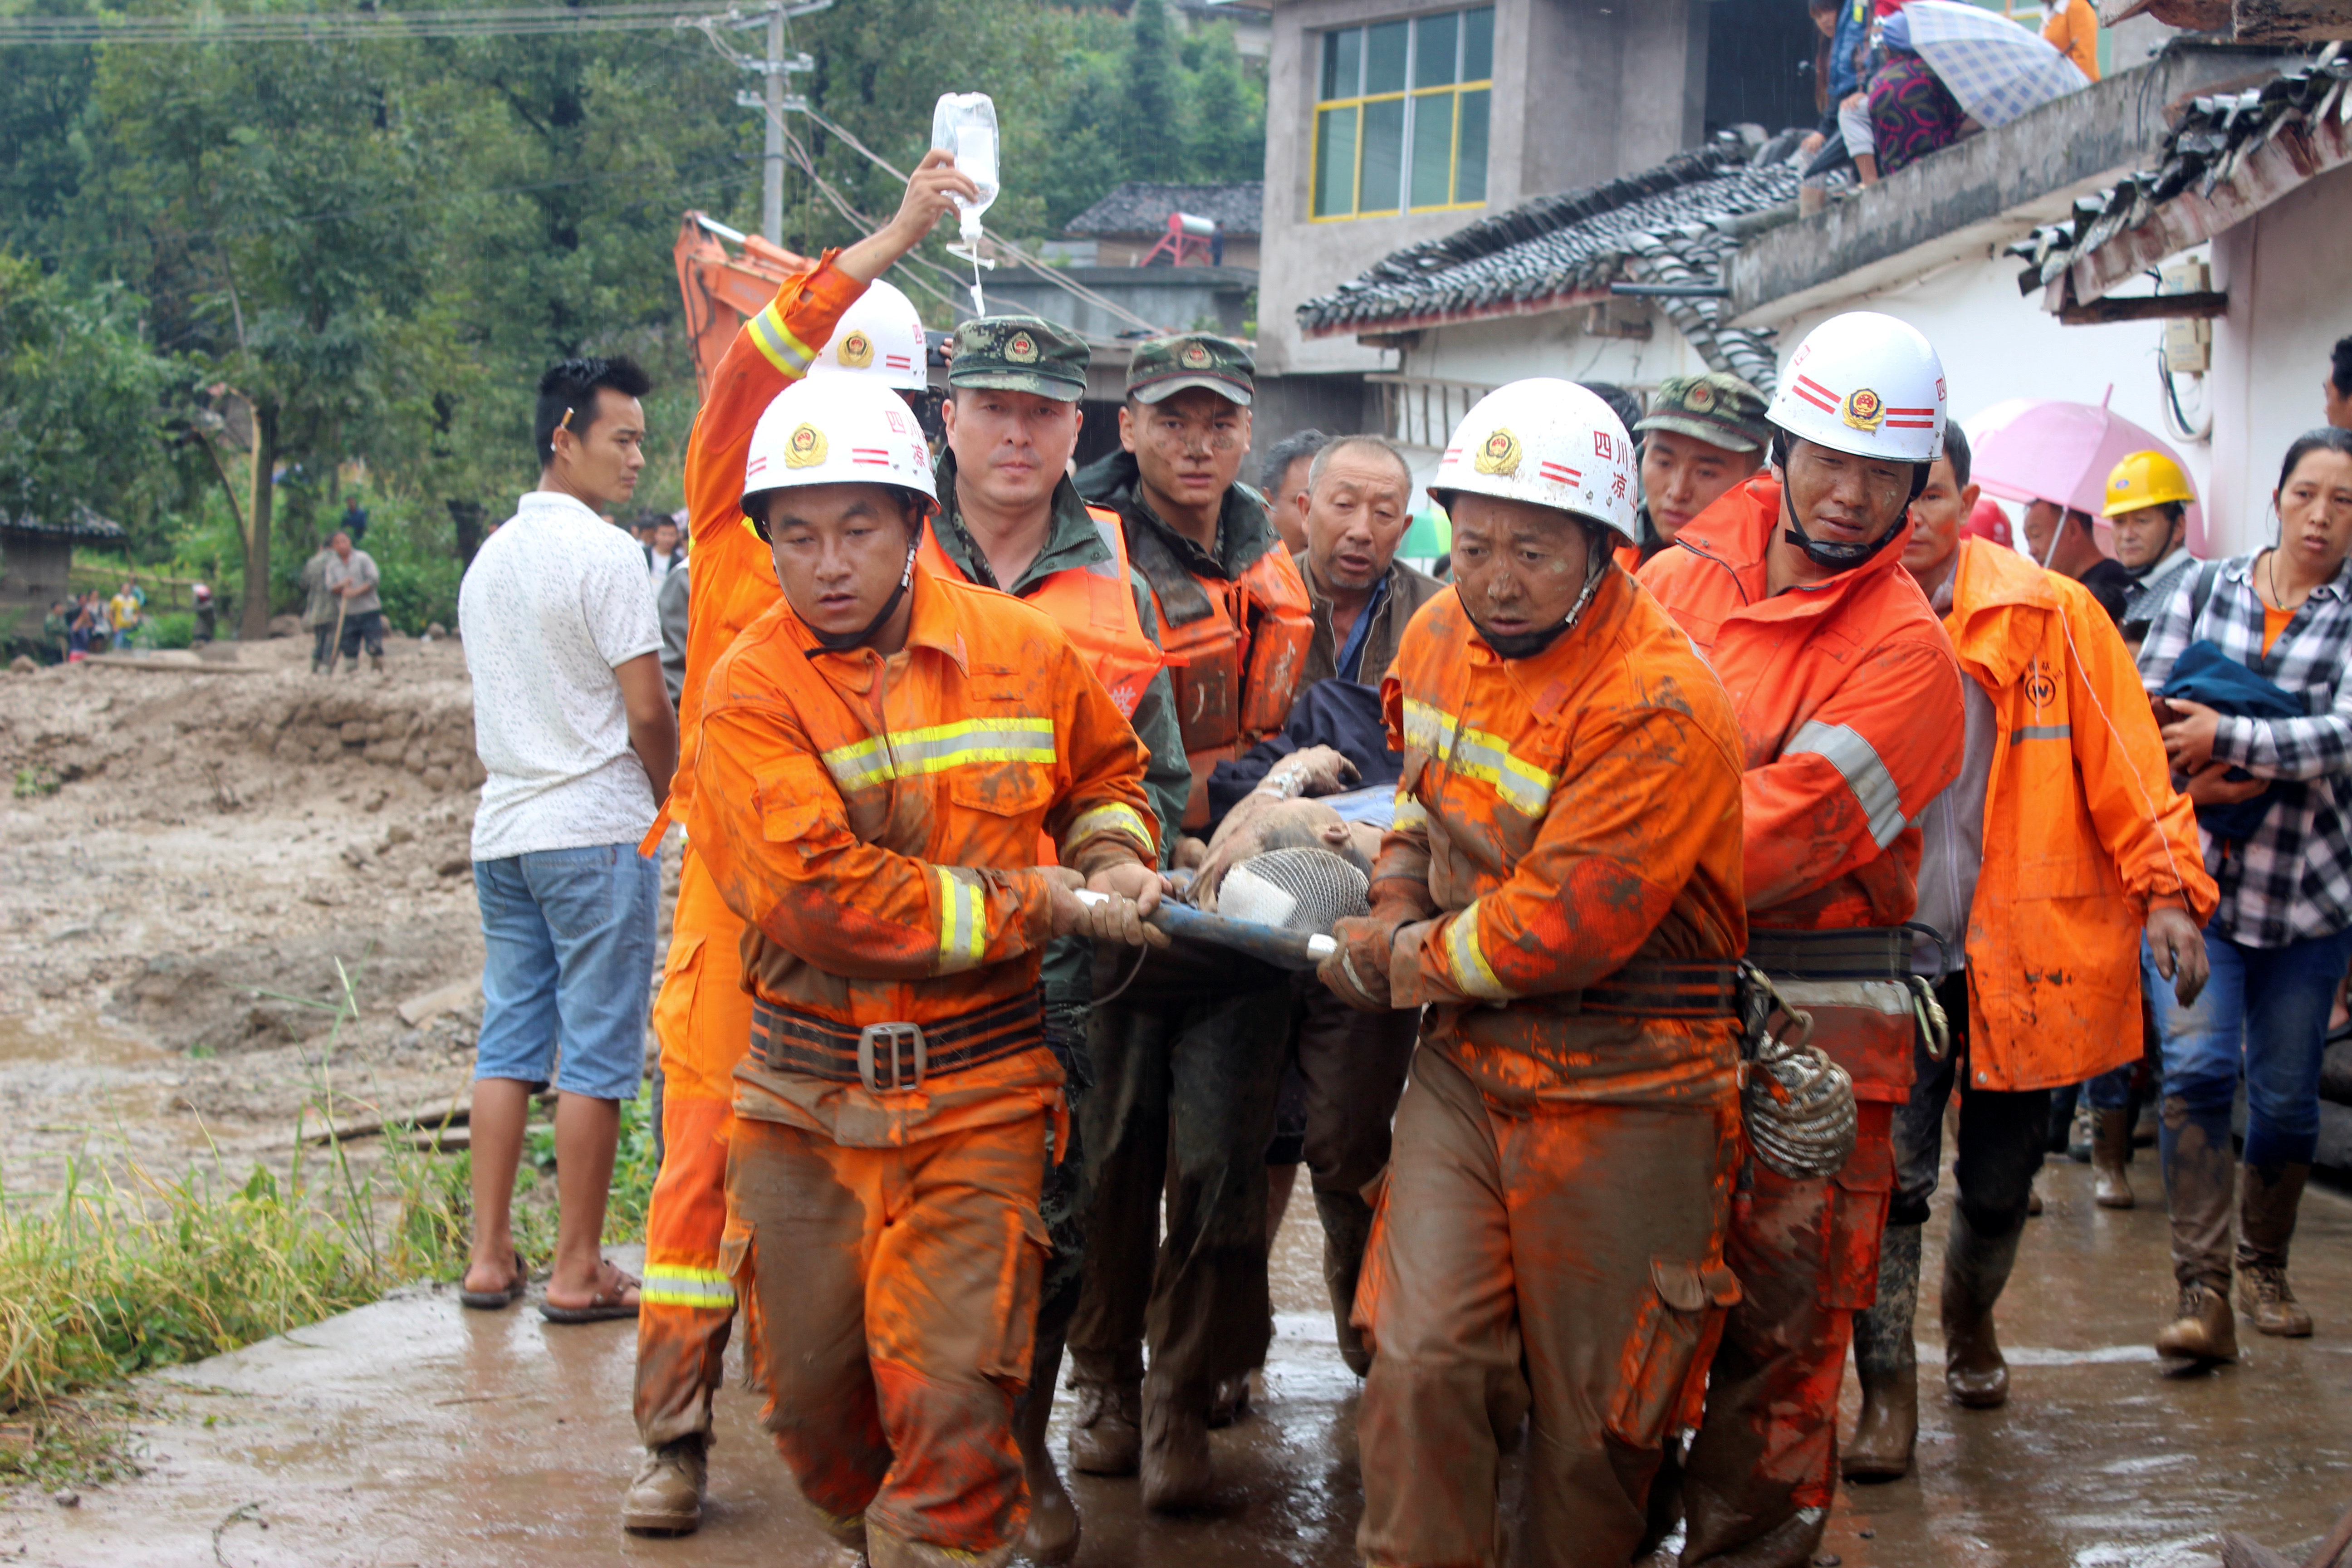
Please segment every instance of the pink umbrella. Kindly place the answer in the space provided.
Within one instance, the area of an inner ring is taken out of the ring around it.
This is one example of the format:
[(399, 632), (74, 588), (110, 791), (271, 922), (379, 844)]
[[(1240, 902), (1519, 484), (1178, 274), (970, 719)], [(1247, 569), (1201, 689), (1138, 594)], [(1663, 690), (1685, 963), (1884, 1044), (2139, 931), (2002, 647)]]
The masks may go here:
[[(2153, 449), (2179, 463), (2179, 452), (2158, 436), (2112, 412), (2106, 405), (2042, 400), (1987, 411), (1998, 419), (1972, 437), (1973, 479), (1987, 493), (2017, 502), (2048, 501), (2099, 518), (2105, 505), (2106, 479), (2116, 463), (2133, 452)], [(2200, 506), (2187, 508), (2187, 540), (2191, 550), (2201, 553), (2205, 535)], [(2102, 548), (2108, 550), (2111, 530), (2103, 523), (2096, 530)]]

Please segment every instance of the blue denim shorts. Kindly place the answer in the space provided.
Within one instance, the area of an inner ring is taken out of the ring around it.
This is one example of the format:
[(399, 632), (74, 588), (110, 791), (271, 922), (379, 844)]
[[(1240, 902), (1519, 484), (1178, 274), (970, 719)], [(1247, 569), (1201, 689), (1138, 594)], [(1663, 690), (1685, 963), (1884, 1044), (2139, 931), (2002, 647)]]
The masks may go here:
[(642, 1077), (656, 951), (658, 863), (626, 843), (536, 852), (473, 863), (486, 947), (483, 1021), (478, 1046), (477, 1079), (509, 1079), (602, 1100), (634, 1100)]

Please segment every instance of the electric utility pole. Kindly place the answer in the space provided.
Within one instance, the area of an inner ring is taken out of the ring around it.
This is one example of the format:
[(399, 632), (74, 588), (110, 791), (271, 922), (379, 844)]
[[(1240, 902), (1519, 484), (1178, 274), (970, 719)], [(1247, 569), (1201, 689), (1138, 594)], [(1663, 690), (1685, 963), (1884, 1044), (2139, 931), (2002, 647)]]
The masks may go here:
[(785, 55), (785, 28), (787, 20), (829, 8), (834, 0), (770, 0), (769, 4), (751, 10), (732, 13), (725, 25), (734, 31), (765, 29), (765, 54), (761, 59), (739, 59), (745, 69), (763, 77), (762, 92), (738, 91), (737, 105), (762, 111), (764, 125), (762, 235), (770, 243), (781, 245), (782, 230), (784, 151), (783, 113), (806, 110), (806, 97), (787, 91), (787, 76), (814, 71), (814, 60), (805, 52)]

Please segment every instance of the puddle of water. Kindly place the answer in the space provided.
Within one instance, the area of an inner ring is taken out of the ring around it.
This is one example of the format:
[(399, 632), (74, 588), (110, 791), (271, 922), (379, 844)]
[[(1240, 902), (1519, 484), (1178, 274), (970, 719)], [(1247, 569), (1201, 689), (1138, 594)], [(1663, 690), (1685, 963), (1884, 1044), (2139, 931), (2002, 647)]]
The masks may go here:
[(0, 1016), (0, 1067), (18, 1063), (64, 1063), (94, 1066), (126, 1067), (147, 1065), (163, 1059), (169, 1054), (147, 1040), (119, 1032), (87, 1010), (63, 1010), (53, 1013), (27, 1016)]

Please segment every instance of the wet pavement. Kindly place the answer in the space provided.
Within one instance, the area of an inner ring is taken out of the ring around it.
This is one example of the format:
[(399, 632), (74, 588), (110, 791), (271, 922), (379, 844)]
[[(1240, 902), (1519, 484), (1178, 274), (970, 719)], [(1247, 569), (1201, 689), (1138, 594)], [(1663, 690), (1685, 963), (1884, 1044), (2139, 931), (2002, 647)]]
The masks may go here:
[[(168, 1418), (142, 1432), (149, 1473), (60, 1509), (37, 1493), (16, 1493), (0, 1510), (0, 1563), (110, 1565), (663, 1564), (827, 1568), (852, 1561), (804, 1523), (792, 1487), (756, 1428), (752, 1398), (732, 1386), (721, 1396), (709, 1520), (700, 1535), (672, 1541), (626, 1538), (615, 1520), (635, 1453), (628, 1414), (633, 1327), (550, 1328), (528, 1307), (493, 1315), (460, 1311), (451, 1292), (428, 1289), (161, 1377)], [(2168, 1377), (2147, 1343), (2170, 1300), (2161, 1208), (2113, 1213), (2092, 1206), (2089, 1168), (2060, 1161), (2042, 1178), (2049, 1211), (2032, 1226), (2000, 1321), (2013, 1368), (2013, 1399), (2003, 1411), (1962, 1412), (1942, 1400), (1931, 1305), (1922, 1324), (1923, 1421), (1919, 1474), (1841, 1494), (1823, 1550), (1849, 1568), (2211, 1564), (2220, 1530), (2240, 1530), (2298, 1559), (2352, 1500), (2352, 1200), (2313, 1192), (2297, 1241), (2295, 1279), (2320, 1328), (2309, 1342), (2247, 1339), (2241, 1364), (2206, 1376)], [(1214, 1511), (1180, 1520), (1139, 1517), (1134, 1480), (1074, 1479), (1087, 1525), (1081, 1564), (1175, 1568), (1349, 1564), (1356, 1517), (1355, 1381), (1339, 1363), (1323, 1302), (1312, 1202), (1301, 1192), (1283, 1229), (1276, 1258), (1277, 1334), (1257, 1415), (1213, 1439), (1223, 1486)], [(2145, 1151), (2132, 1168), (2144, 1199), (2154, 1194), (2154, 1163)], [(1929, 1228), (1928, 1281), (1937, 1278), (1941, 1217)]]

